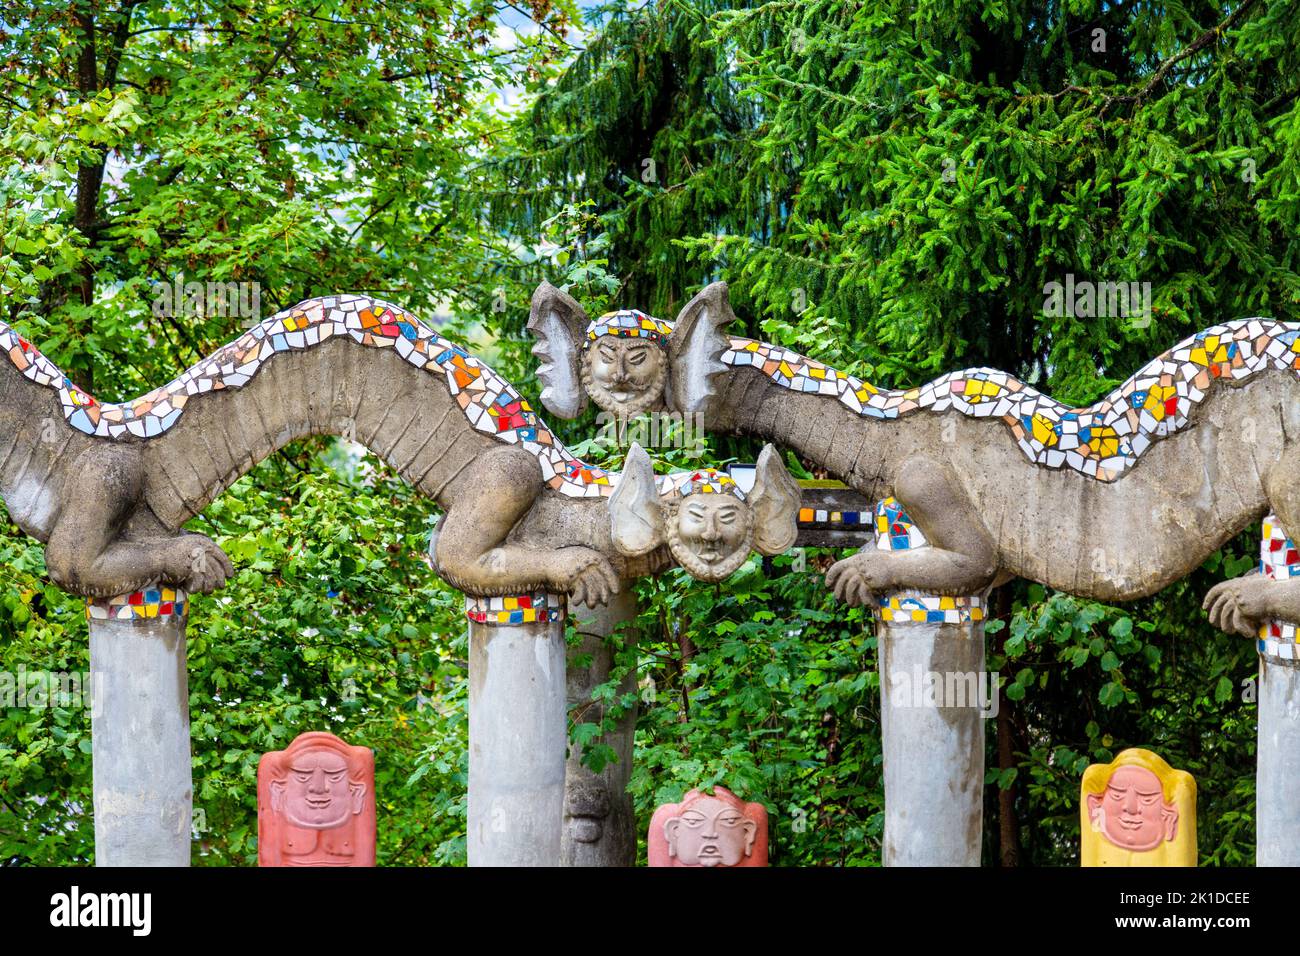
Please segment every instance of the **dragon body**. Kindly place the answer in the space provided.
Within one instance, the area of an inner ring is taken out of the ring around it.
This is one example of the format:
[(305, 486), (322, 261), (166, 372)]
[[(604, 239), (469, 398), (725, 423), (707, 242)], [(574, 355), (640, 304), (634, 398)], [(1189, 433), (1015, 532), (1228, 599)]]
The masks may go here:
[[(397, 306), (360, 296), (343, 295), (307, 300), (258, 324), (166, 385), (130, 402), (103, 404), (75, 387), (45, 356), (5, 325), (0, 330), (0, 493), (19, 528), (46, 544), (47, 565), (53, 581), (71, 592), (101, 599), (159, 583), (205, 593), (220, 585), (233, 570), (226, 556), (206, 537), (181, 531), (183, 525), (257, 463), (292, 440), (316, 433), (345, 436), (370, 448), (402, 478), (445, 510), (432, 554), (437, 568), (451, 584), (472, 595), (498, 595), (540, 590), (568, 593), (582, 603), (601, 603), (618, 588), (618, 579), (656, 570), (672, 563), (663, 539), (636, 535), (636, 554), (617, 550), (610, 504), (620, 477), (590, 466), (569, 453), (520, 394), (485, 364)], [(656, 505), (647, 491), (629, 503), (646, 511)]]
[[(1256, 317), (1225, 323), (1193, 335), (1154, 359), (1096, 404), (1071, 409), (1005, 372), (985, 368), (961, 370), (911, 389), (882, 389), (780, 346), (725, 334), (734, 318), (723, 283), (706, 288), (682, 309), (675, 323), (659, 323), (665, 375), (640, 377), (663, 388), (658, 406), (701, 417), (708, 431), (756, 436), (791, 449), (874, 501), (895, 497), (932, 547), (894, 553), (869, 547), (833, 566), (827, 580), (841, 598), (860, 604), (885, 591), (908, 590), (951, 595), (976, 595), (998, 580), (1018, 575), (1079, 596), (1108, 601), (1130, 600), (1154, 593), (1193, 570), (1226, 541), (1272, 511), (1286, 529), (1300, 523), (1300, 325)], [(570, 380), (585, 382), (605, 410), (619, 415), (635, 402), (616, 400), (635, 374), (606, 342), (605, 316), (590, 323), (566, 294), (545, 284), (535, 297), (532, 326), (547, 364), (543, 397), (571, 393)], [(1213, 617), (1224, 628), (1252, 634), (1264, 619), (1300, 614), (1300, 588), (1255, 574), (1219, 585), (1206, 600)], [(586, 336), (570, 335), (574, 351), (555, 345), (558, 333), (585, 324)], [(602, 361), (613, 387), (600, 390)], [(655, 407), (638, 394), (639, 407)], [(626, 349), (645, 348), (630, 338)]]

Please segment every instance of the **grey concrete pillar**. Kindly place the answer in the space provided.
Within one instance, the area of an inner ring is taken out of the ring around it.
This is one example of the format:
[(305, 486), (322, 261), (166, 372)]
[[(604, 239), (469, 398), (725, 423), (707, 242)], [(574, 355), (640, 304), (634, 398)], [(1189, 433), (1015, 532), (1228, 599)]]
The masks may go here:
[[(946, 597), (909, 592), (883, 595), (876, 612), (882, 711), (881, 717), (885, 794), (883, 862), (885, 866), (978, 866), (981, 858), (984, 774), (984, 719), (997, 715), (997, 676), (985, 674), (984, 596)], [(876, 505), (877, 549), (896, 551), (930, 547), (896, 500), (888, 499)]]
[(520, 609), (516, 598), (466, 599), (469, 619), (469, 767), (467, 853), (470, 866), (556, 866), (560, 865), (567, 738), (563, 597), (533, 595), (527, 600), (533, 607)]
[(96, 866), (189, 866), (191, 842), (192, 786), (186, 655), (184, 596), (156, 590), (126, 597), (88, 603), (92, 699), (92, 743), (95, 856)]
[[(1300, 648), (1297, 644), (1297, 622), (1269, 622), (1262, 627), (1258, 639), (1259, 658), (1256, 821), (1257, 831), (1257, 866), (1300, 866), (1300, 807), (1295, 799), (1300, 782)], [(1296, 548), (1274, 515), (1264, 518), (1260, 573), (1272, 579), (1282, 579), (1300, 575)]]
[(996, 686), (989, 700), (989, 680), (984, 673), (984, 627), (982, 621), (957, 624), (879, 624), (877, 629), (882, 708), (881, 719), (885, 793), (885, 815), (883, 861), (886, 866), (979, 866), (982, 840), (985, 717), (996, 712)]
[(1300, 808), (1296, 800), (1296, 789), (1300, 782), (1300, 669), (1295, 661), (1286, 662), (1261, 655), (1259, 671), (1256, 817), (1258, 866), (1300, 866)]
[[(619, 720), (615, 728), (596, 740), (614, 750), (618, 760), (606, 764), (598, 775), (582, 763), (582, 748), (572, 747), (565, 767), (564, 824), (561, 847), (561, 861), (563, 866), (586, 867), (632, 866), (635, 862), (637, 838), (632, 801), (627, 789), (632, 767), (633, 747), (637, 713), (635, 706)], [(582, 642), (577, 648), (570, 648), (570, 658), (591, 656), (589, 667), (568, 666), (566, 685), (569, 711), (576, 722), (600, 723), (604, 716), (604, 704), (592, 701), (592, 689), (608, 681), (616, 653), (606, 640), (617, 632), (616, 640), (635, 644), (636, 634), (622, 625), (633, 620), (638, 612), (633, 583), (625, 581), (607, 606), (595, 608), (580, 605), (569, 608)], [(619, 695), (636, 691), (635, 671), (620, 684)]]

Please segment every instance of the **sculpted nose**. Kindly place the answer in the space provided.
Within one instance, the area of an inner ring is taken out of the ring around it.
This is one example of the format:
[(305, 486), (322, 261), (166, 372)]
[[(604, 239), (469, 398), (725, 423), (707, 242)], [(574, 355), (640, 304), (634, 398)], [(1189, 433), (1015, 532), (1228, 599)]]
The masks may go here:
[(309, 785), (308, 790), (313, 793), (323, 793), (328, 792), (325, 783), (325, 774), (318, 769), (312, 774)]

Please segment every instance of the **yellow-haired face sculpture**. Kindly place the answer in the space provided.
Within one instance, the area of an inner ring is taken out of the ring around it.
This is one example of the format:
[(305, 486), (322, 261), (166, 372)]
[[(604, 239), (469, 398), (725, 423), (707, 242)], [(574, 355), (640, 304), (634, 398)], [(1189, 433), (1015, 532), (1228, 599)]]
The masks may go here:
[(1196, 787), (1192, 775), (1173, 768), (1157, 754), (1134, 747), (1120, 753), (1111, 763), (1090, 765), (1083, 775), (1080, 804), (1081, 866), (1196, 866)]

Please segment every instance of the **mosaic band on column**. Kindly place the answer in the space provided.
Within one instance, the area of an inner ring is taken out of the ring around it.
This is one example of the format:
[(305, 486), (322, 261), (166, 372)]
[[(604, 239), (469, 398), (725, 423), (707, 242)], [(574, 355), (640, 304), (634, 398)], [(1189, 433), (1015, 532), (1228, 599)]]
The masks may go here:
[(88, 620), (112, 620), (138, 622), (142, 623), (160, 618), (184, 618), (188, 608), (188, 599), (185, 591), (173, 588), (155, 587), (105, 599), (86, 599), (86, 615)]
[(466, 616), (469, 621), (489, 625), (510, 625), (558, 622), (565, 620), (567, 603), (565, 596), (542, 591), (524, 595), (485, 597), (466, 596)]
[[(1262, 530), (1260, 572), (1264, 577), (1275, 580), (1282, 580), (1300, 575), (1300, 552), (1281, 526), (1276, 515), (1270, 514), (1263, 519)], [(1257, 647), (1260, 654), (1273, 660), (1293, 662), (1300, 661), (1300, 653), (1297, 648), (1297, 626), (1290, 622), (1270, 621), (1260, 626)]]
[[(960, 624), (983, 621), (986, 613), (985, 600), (979, 596), (945, 596), (908, 592), (896, 592), (879, 597), (876, 612), (882, 621), (895, 624)], [(923, 534), (906, 513), (901, 503), (891, 497), (878, 502), (875, 509), (876, 545), (878, 549), (889, 551), (911, 550), (929, 546)]]

